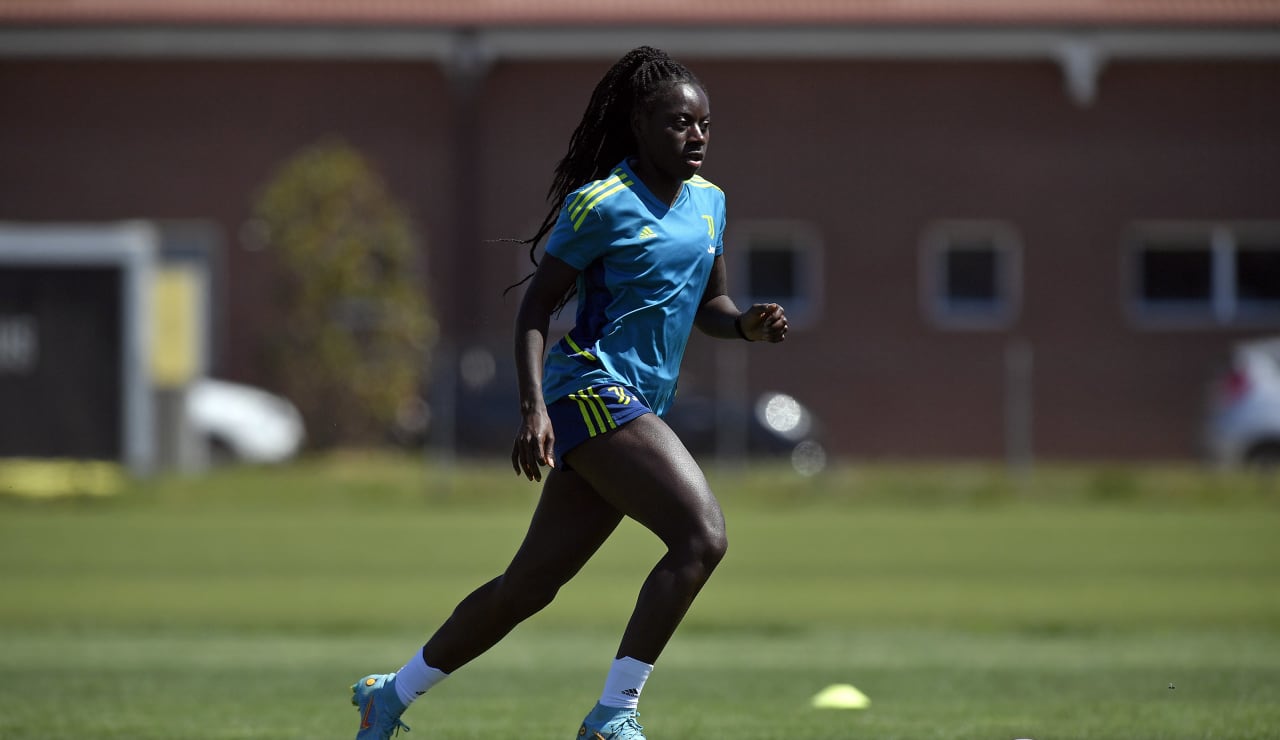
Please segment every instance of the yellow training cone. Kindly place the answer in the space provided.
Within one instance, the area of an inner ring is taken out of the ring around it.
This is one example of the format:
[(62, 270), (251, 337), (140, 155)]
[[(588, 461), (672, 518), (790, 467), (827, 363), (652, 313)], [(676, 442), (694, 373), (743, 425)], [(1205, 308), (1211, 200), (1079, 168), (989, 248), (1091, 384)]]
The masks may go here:
[(870, 699), (859, 690), (850, 684), (836, 684), (828, 687), (816, 695), (812, 700), (812, 706), (816, 708), (845, 709), (864, 709), (870, 705)]

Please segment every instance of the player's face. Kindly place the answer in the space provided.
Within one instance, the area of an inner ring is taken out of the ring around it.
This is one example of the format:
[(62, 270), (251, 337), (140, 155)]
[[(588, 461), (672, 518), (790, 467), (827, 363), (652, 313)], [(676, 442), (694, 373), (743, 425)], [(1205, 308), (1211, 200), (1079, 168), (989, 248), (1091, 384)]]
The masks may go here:
[(634, 123), (637, 146), (637, 172), (650, 186), (649, 178), (654, 177), (660, 186), (678, 185), (696, 174), (704, 161), (710, 134), (710, 113), (708, 96), (699, 86), (687, 83), (680, 83), (672, 86), (652, 103), (650, 107), (638, 115)]

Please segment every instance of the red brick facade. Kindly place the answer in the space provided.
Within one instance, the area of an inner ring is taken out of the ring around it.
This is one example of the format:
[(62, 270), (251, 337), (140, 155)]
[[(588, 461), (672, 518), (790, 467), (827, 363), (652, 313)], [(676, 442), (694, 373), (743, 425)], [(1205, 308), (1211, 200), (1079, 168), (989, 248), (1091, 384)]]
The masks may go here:
[[(748, 387), (789, 391), (818, 412), (832, 453), (854, 457), (999, 458), (1006, 454), (1009, 348), (1030, 348), (1031, 450), (1044, 459), (1194, 458), (1206, 383), (1238, 339), (1276, 330), (1280, 322), (1193, 328), (1143, 324), (1131, 314), (1127, 236), (1138, 223), (1280, 221), (1280, 60), (1117, 61), (1105, 66), (1093, 105), (1079, 106), (1065, 93), (1062, 72), (1051, 61), (734, 60), (683, 55), (710, 89), (716, 126), (704, 174), (728, 192), (731, 251), (734, 225), (769, 219), (805, 223), (821, 238), (821, 302), (783, 347), (751, 347)], [(226, 237), (225, 331), (216, 350), (219, 374), (252, 382), (258, 374), (255, 328), (271, 302), (265, 258), (243, 235), (255, 190), (282, 159), (322, 136), (340, 135), (368, 154), (421, 229), (433, 302), (452, 343), (506, 346), (517, 299), (500, 293), (523, 273), (519, 247), (484, 240), (527, 234), (542, 216), (551, 171), (606, 60), (497, 61), (469, 99), (432, 61), (0, 58), (0, 221), (96, 221), (129, 218), (210, 220)], [(940, 327), (922, 306), (923, 238), (937, 222), (976, 221), (1006, 224), (1018, 237), (1019, 296), (1009, 321), (994, 329)], [(715, 390), (714, 342), (693, 339), (683, 387), (691, 393)]]

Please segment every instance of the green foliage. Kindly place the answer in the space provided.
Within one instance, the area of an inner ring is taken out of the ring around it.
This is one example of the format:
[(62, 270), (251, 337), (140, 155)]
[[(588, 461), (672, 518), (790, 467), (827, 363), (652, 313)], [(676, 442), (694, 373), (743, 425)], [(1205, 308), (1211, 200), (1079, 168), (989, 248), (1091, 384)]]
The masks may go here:
[(266, 236), (266, 244), (280, 268), (276, 294), (280, 314), (267, 332), (264, 348), (274, 387), (297, 404), (306, 419), (310, 444), (321, 447), (382, 441), (400, 409), (419, 394), (421, 374), (435, 327), (423, 296), (424, 282), (414, 265), (419, 254), (409, 221), (383, 181), (358, 151), (339, 140), (324, 140), (285, 162), (262, 191), (254, 212)]

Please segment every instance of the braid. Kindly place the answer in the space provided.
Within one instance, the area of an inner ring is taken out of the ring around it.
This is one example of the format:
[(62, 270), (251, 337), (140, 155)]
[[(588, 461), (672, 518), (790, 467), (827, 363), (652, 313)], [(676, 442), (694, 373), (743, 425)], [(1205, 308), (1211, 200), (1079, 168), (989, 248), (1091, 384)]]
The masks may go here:
[[(589, 182), (605, 177), (616, 164), (637, 149), (631, 126), (633, 112), (646, 106), (674, 83), (687, 82), (702, 86), (691, 71), (659, 49), (641, 45), (627, 53), (606, 72), (595, 88), (581, 120), (571, 136), (567, 151), (556, 167), (547, 197), (549, 208), (537, 232), (531, 238), (510, 240), (529, 245), (530, 261), (537, 266), (536, 251), (539, 243), (554, 227), (563, 201), (568, 195)], [(559, 301), (557, 312), (572, 299), (577, 289), (572, 289)], [(504, 293), (526, 282), (532, 277), (532, 273), (508, 288)]]

